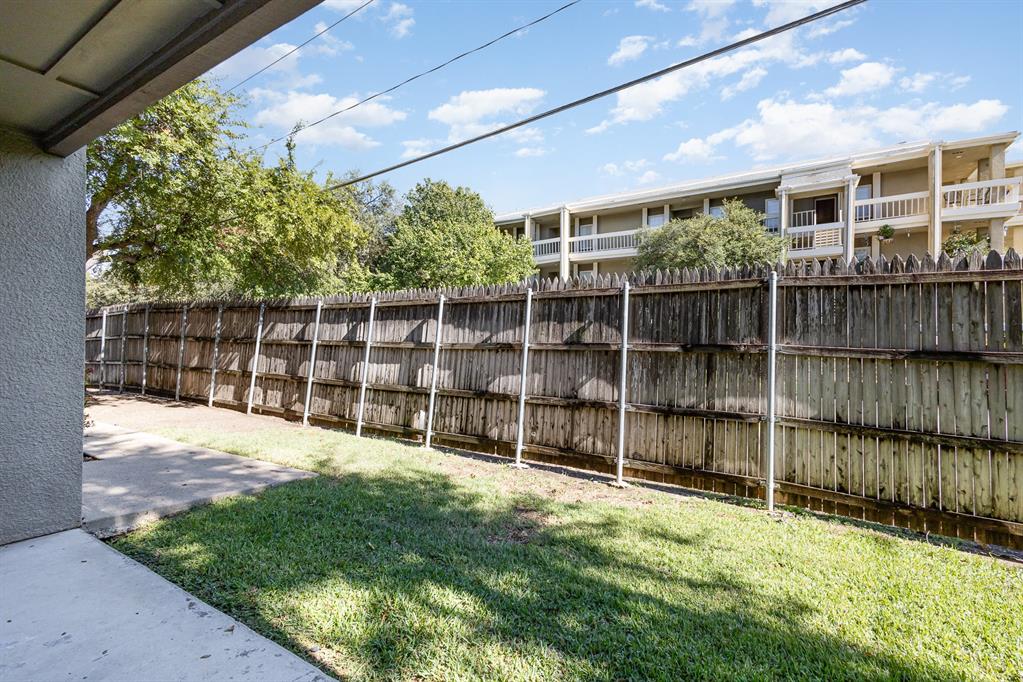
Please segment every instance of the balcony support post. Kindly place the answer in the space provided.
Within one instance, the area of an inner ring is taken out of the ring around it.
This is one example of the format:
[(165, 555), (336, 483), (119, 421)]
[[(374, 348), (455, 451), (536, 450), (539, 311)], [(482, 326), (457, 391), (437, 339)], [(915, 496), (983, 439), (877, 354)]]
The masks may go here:
[(928, 248), (931, 254), (936, 258), (941, 251), (942, 245), (942, 208), (944, 200), (942, 188), (942, 148), (940, 144), (935, 146), (929, 159), (928, 168), (931, 195), (929, 228), (928, 233)]
[(569, 259), (569, 255), (571, 223), (569, 210), (563, 206), (560, 213), (560, 248), (559, 275), (561, 279), (568, 279), (570, 275)]
[(855, 238), (855, 198), (859, 177), (855, 175), (851, 175), (847, 180), (845, 194), (845, 232), (843, 242), (843, 257), (846, 263), (850, 262), (854, 256)]
[(780, 212), (779, 221), (779, 236), (786, 237), (788, 230), (790, 218), (788, 191), (784, 188), (780, 188), (777, 192), (779, 200), (779, 208)]

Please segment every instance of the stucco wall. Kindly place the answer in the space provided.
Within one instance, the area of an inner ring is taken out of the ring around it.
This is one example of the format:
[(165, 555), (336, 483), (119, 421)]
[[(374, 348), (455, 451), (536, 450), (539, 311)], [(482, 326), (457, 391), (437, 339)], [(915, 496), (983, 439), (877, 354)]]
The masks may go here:
[(82, 419), (84, 310), (85, 157), (83, 150), (65, 159), (44, 154), (24, 137), (0, 130), (0, 298), (4, 324), (0, 325), (0, 346), (3, 350), (0, 377), (0, 544), (79, 526), (81, 511)]

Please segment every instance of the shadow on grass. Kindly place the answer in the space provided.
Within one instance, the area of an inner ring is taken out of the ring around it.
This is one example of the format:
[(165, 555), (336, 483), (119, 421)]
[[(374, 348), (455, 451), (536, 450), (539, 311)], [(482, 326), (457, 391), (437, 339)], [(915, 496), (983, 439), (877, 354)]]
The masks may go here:
[[(935, 679), (956, 676), (950, 671), (863, 649), (808, 626), (816, 601), (748, 582), (704, 536), (674, 532), (607, 507), (585, 514), (558, 511), (542, 498), (486, 499), (436, 473), (387, 471), (378, 475), (323, 476), (204, 508), (116, 541), (113, 545), (205, 600), (339, 676), (399, 678), (426, 677), (640, 679)], [(654, 546), (660, 559), (644, 554)]]

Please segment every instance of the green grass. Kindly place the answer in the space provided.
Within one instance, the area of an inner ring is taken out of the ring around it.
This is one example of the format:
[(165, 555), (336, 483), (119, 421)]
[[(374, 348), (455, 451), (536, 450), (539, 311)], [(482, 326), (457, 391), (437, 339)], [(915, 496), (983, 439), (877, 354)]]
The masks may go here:
[(114, 540), (115, 547), (339, 677), (358, 679), (1020, 679), (1023, 674), (1023, 570), (965, 552), (807, 516), (772, 519), (762, 511), (713, 500), (634, 489), (618, 492), (595, 483), (532, 470), (524, 472), (382, 440), (358, 439), (341, 432), (279, 428), (243, 434), (184, 429), (162, 432), (180, 440), (316, 470), (324, 476), (275, 488), (259, 496), (229, 499)]

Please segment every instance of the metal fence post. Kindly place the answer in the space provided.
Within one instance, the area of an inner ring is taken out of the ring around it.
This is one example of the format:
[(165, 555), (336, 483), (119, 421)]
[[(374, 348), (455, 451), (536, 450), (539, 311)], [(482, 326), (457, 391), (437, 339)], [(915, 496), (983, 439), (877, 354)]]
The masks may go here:
[(186, 305), (182, 308), (181, 328), (178, 359), (176, 379), (175, 396), (176, 401), (180, 399), (180, 392), (181, 378), (184, 355), (187, 324), (187, 314), (188, 306)]
[(627, 354), (629, 333), (629, 295), (630, 285), (626, 279), (622, 291), (622, 305), (620, 367), (620, 375), (618, 405), (617, 461), (616, 465), (616, 478), (614, 485), (618, 487), (626, 487), (623, 477), (625, 449), (626, 407), (626, 395), (628, 358)]
[(99, 359), (100, 369), (99, 386), (101, 390), (104, 388), (105, 370), (105, 355), (106, 337), (107, 315), (107, 310), (105, 307), (102, 311), (101, 326), (100, 352)]
[(768, 511), (772, 512), (774, 508), (775, 466), (775, 421), (776, 399), (776, 363), (777, 283), (778, 277), (777, 272), (772, 270), (769, 275), (769, 318), (768, 341), (767, 430), (767, 466), (766, 499)]
[(322, 307), (322, 298), (317, 303), (313, 336), (312, 341), (306, 390), (303, 414), (303, 426), (308, 426), (308, 422), (315, 366), (316, 355), (318, 339), (318, 333), (320, 324)]
[(218, 306), (215, 324), (214, 346), (212, 351), (211, 370), (210, 384), (208, 400), (208, 407), (213, 407), (219, 348), (219, 343), (221, 334), (222, 324), (223, 305)]
[(251, 414), (253, 403), (255, 386), (256, 382), (259, 355), (261, 344), (261, 338), (263, 330), (263, 321), (264, 317), (265, 303), (261, 303), (259, 307), (255, 345), (252, 361), (250, 383), (246, 414)]
[(357, 418), (356, 435), (361, 437), (361, 432), (364, 415), (364, 406), (367, 387), (369, 362), (374, 326), (376, 302), (375, 296), (370, 303), (367, 334), (363, 362)]
[(443, 313), (445, 298), (442, 294), (439, 299), (433, 361), (431, 376), (431, 384), (429, 396), (427, 420), (427, 427), (425, 441), (425, 447), (431, 447), (433, 418), (438, 370), (443, 324)]
[(147, 305), (145, 309), (144, 320), (143, 345), (142, 356), (141, 395), (145, 395), (147, 383), (148, 355), (149, 318), (151, 305)]
[(122, 394), (124, 389), (126, 368), (125, 361), (125, 347), (128, 310), (126, 308), (122, 315), (122, 330), (120, 342), (120, 364), (119, 385), (118, 392)]
[(531, 317), (532, 295), (532, 288), (527, 288), (526, 294), (523, 327), (523, 333), (518, 407), (515, 461), (512, 466), (516, 468), (526, 468), (529, 466), (522, 463), (522, 453), (524, 441), (526, 390)]

